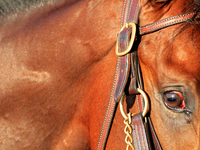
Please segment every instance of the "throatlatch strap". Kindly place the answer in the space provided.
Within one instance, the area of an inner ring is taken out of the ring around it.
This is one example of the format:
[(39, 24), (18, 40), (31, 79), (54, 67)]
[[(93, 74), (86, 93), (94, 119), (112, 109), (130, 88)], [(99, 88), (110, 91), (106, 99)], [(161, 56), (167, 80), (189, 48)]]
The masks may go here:
[[(104, 120), (99, 139), (98, 144), (97, 150), (104, 150), (107, 140), (108, 135), (111, 125), (111, 121), (112, 121), (116, 105), (116, 102), (118, 102), (124, 92), (124, 89), (127, 82), (129, 76), (130, 64), (130, 54), (126, 54), (128, 55), (118, 57), (117, 65), (116, 70), (115, 77), (111, 94), (108, 106)], [(138, 5), (138, 0), (125, 0), (123, 8), (121, 24), (121, 27), (125, 25), (126, 22), (132, 22), (137, 23), (138, 19), (139, 6)], [(119, 42), (119, 47), (120, 51), (124, 51), (127, 48), (128, 44), (129, 32), (130, 28), (127, 28), (118, 35), (121, 36), (117, 39), (121, 39), (117, 42)]]

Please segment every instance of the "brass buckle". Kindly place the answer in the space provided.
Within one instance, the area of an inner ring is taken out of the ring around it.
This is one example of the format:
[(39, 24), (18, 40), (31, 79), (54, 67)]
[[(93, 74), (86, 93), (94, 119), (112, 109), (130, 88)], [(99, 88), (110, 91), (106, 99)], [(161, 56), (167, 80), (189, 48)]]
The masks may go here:
[(135, 39), (136, 31), (136, 24), (134, 23), (127, 23), (121, 28), (120, 33), (125, 29), (129, 27), (132, 27), (132, 33), (131, 38), (129, 42), (128, 46), (126, 50), (122, 52), (119, 52), (118, 40), (117, 39), (116, 50), (116, 54), (117, 56), (121, 56), (125, 55), (129, 52), (130, 52), (131, 49), (133, 45)]
[[(139, 88), (137, 88), (137, 91), (140, 93), (144, 100), (145, 104), (144, 109), (142, 113), (142, 116), (145, 117), (149, 109), (149, 105), (148, 98), (145, 92)], [(123, 103), (125, 95), (124, 93), (120, 101), (120, 111), (122, 115), (125, 119), (129, 117), (125, 114), (123, 107)]]

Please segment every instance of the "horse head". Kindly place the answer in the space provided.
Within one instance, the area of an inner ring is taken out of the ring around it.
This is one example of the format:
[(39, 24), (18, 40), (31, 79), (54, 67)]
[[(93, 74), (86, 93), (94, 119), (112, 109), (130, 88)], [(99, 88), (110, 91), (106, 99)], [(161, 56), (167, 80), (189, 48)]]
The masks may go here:
[[(152, 33), (142, 36), (138, 49), (138, 56), (140, 61), (143, 77), (145, 91), (148, 93), (150, 99), (151, 107), (150, 115), (158, 137), (163, 149), (198, 149), (199, 145), (199, 70), (200, 65), (199, 58), (199, 50), (200, 46), (199, 42), (200, 38), (199, 33), (200, 30), (199, 25), (199, 21), (195, 21), (192, 17), (189, 21), (168, 27)], [(162, 1), (151, 0), (151, 1), (142, 4), (139, 21), (141, 26), (167, 18), (185, 13), (194, 12), (195, 15), (199, 10), (199, 1), (160, 0)]]

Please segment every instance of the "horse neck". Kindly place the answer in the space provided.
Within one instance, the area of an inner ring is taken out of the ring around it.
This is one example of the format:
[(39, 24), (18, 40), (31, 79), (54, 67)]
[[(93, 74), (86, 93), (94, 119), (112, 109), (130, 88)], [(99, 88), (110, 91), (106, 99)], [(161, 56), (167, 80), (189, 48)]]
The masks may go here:
[[(122, 7), (122, 2), (108, 1), (80, 1), (68, 7), (64, 6), (56, 9), (45, 9), (40, 8), (25, 15), (22, 13), (18, 15), (16, 20), (10, 22), (5, 20), (6, 24), (1, 24), (1, 42), (0, 50), (5, 53), (6, 58), (1, 54), (1, 62), (2, 66), (10, 66), (4, 68), (2, 77), (7, 76), (10, 80), (0, 81), (6, 86), (16, 88), (18, 94), (28, 88), (35, 90), (27, 90), (26, 94), (34, 95), (38, 102), (50, 103), (46, 107), (56, 105), (52, 110), (61, 115), (65, 116), (59, 126), (67, 122), (71, 122), (72, 118), (76, 118), (79, 122), (85, 122), (89, 126), (88, 119), (92, 118), (89, 114), (96, 115), (91, 112), (99, 111), (98, 116), (102, 116), (101, 120), (103, 120), (103, 115), (105, 112), (106, 107), (109, 96), (112, 86), (116, 63), (116, 58), (113, 47), (115, 46), (116, 39), (120, 24), (120, 19)], [(38, 88), (45, 89), (49, 89), (48, 95), (44, 90), (37, 90)], [(13, 90), (7, 95), (15, 95)], [(52, 99), (56, 100), (56, 103), (51, 101)], [(104, 103), (105, 107), (100, 104)], [(56, 108), (64, 108), (58, 110)], [(32, 114), (33, 118), (37, 118)], [(98, 131), (101, 131), (99, 126)], [(76, 113), (69, 113), (70, 111)], [(40, 109), (36, 107), (34, 109)], [(81, 143), (79, 140), (77, 143)]]
[[(37, 9), (32, 11), (27, 15), (20, 13), (14, 21), (4, 20), (5, 24), (1, 24), (2, 43), (9, 43), (13, 45), (23, 45), (21, 48), (30, 50), (34, 47), (34, 43), (38, 43), (45, 42), (42, 44), (37, 44), (37, 48), (34, 48), (34, 51), (49, 51), (49, 47), (52, 51), (52, 54), (55, 50), (60, 51), (67, 48), (71, 52), (78, 55), (81, 55), (83, 59), (91, 62), (95, 62), (100, 60), (110, 52), (112, 47), (115, 45), (117, 35), (119, 30), (122, 5), (123, 5), (121, 1), (98, 1), (92, 0), (90, 1), (80, 1), (70, 6), (68, 4), (65, 8), (65, 5), (56, 9), (51, 7), (46, 9), (42, 8)], [(15, 34), (17, 38), (8, 38)], [(23, 42), (27, 42), (29, 45), (24, 46)], [(47, 46), (42, 45), (49, 45), (47, 50)], [(40, 41), (39, 41), (38, 37), (40, 37)], [(47, 41), (53, 41), (49, 43)], [(32, 41), (30, 44), (30, 39)]]
[[(123, 2), (114, 0), (110, 1), (98, 1), (92, 0), (90, 1), (80, 1), (70, 6), (68, 5), (57, 8), (38, 8), (29, 12), (29, 14), (20, 13), (14, 21), (4, 20), (5, 24), (1, 24), (1, 49), (7, 49), (7, 52), (16, 52), (20, 59), (24, 59), (23, 61), (31, 65), (34, 70), (44, 70), (49, 71), (53, 70), (52, 67), (46, 67), (47, 61), (46, 54), (48, 54), (51, 59), (52, 66), (60, 65), (59, 63), (63, 60), (67, 60), (69, 64), (77, 64), (81, 63), (83, 65), (73, 67), (69, 66), (63, 68), (66, 72), (70, 70), (71, 78), (76, 73), (81, 71), (99, 61), (102, 61), (105, 56), (113, 54), (109, 57), (115, 57), (114, 53), (110, 52), (112, 51), (116, 41), (117, 34), (119, 30), (121, 13)], [(41, 64), (37, 66), (33, 63), (30, 62), (36, 59)], [(25, 50), (28, 53), (24, 53)]]

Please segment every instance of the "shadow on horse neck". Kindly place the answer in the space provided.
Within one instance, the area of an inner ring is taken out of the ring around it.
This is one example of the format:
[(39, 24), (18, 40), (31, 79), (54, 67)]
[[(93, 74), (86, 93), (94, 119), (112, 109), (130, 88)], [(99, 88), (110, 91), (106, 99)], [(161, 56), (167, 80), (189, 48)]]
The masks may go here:
[[(76, 0), (72, 1), (54, 2), (50, 2), (47, 4), (40, 3), (28, 8), (22, 7), (12, 11), (3, 13), (0, 25), (0, 37), (1, 41), (0, 48), (1, 56), (0, 60), (1, 70), (0, 79), (1, 83), (0, 106), (0, 127), (1, 131), (0, 140), (0, 149), (69, 149), (96, 149), (99, 136), (110, 94), (115, 73), (117, 58), (114, 51), (117, 37), (120, 27), (120, 21), (123, 4), (123, 0), (87, 0), (80, 1)], [(140, 60), (144, 83), (145, 90), (150, 97), (151, 105), (151, 117), (157, 134), (163, 149), (198, 149), (199, 145), (199, 95), (199, 50), (199, 28), (198, 21), (194, 21), (177, 25), (146, 35), (141, 38), (141, 42), (138, 48), (138, 56)], [(140, 0), (140, 6), (139, 25), (144, 25), (158, 21), (165, 18), (193, 11), (198, 11), (197, 1), (175, 0)], [(126, 145), (124, 141), (125, 136), (123, 118), (117, 108), (108, 140), (106, 149), (125, 149)], [(184, 100), (191, 113), (188, 115), (167, 108), (163, 102), (163, 97), (167, 91), (177, 91), (183, 94)], [(137, 111), (137, 106), (134, 106), (131, 111)]]

